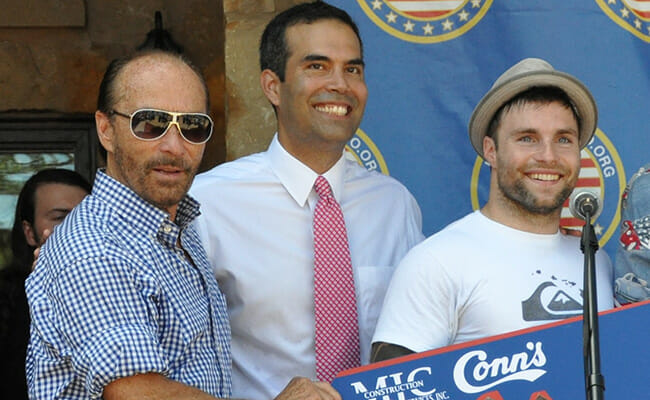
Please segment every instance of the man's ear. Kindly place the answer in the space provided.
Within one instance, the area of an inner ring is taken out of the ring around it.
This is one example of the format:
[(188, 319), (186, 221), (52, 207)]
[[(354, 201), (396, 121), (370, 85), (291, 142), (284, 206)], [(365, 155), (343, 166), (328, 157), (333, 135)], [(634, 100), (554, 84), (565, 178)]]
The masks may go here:
[(483, 157), (486, 162), (491, 166), (495, 166), (497, 157), (496, 156), (497, 147), (495, 141), (492, 137), (485, 136), (483, 139)]
[(280, 100), (279, 89), (281, 82), (277, 74), (272, 71), (268, 69), (261, 71), (260, 80), (261, 87), (265, 95), (272, 105), (279, 106)]
[(109, 152), (112, 153), (114, 148), (114, 131), (113, 126), (108, 115), (107, 115), (99, 110), (95, 112), (95, 117), (96, 127), (98, 138), (103, 147)]
[(34, 247), (38, 247), (39, 243), (37, 242), (35, 233), (33, 228), (31, 224), (27, 221), (23, 220), (22, 223), (22, 227), (23, 231), (26, 241), (30, 246)]

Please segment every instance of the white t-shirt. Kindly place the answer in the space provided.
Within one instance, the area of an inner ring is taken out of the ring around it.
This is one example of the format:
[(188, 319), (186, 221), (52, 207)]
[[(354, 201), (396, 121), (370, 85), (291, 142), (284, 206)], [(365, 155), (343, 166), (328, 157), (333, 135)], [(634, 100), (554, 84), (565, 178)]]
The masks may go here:
[[(190, 192), (201, 204), (202, 215), (199, 219), (199, 232), (220, 286), (226, 297), (232, 330), (233, 372), (233, 397), (254, 400), (269, 400), (276, 396), (295, 375), (315, 378), (313, 280), (314, 257), (312, 223), (318, 196), (313, 189), (317, 174), (285, 151), (275, 137), (267, 151), (224, 164), (197, 176)], [(369, 172), (352, 160), (342, 157), (325, 175), (342, 209), (347, 229), (355, 282), (359, 321), (362, 361), (368, 363), (370, 344), (384, 295), (395, 267), (411, 247), (423, 240), (420, 211), (414, 198), (405, 187), (394, 179), (376, 172)]]
[[(399, 345), (418, 352), (552, 322), (559, 319), (582, 315), (582, 295), (584, 256), (580, 249), (580, 238), (560, 234), (534, 234), (514, 229), (493, 221), (477, 211), (453, 223), (412, 249), (402, 261), (393, 276), (372, 342), (384, 342)], [(599, 251), (596, 256), (598, 309), (603, 310), (613, 308), (612, 269), (609, 258), (605, 252)]]

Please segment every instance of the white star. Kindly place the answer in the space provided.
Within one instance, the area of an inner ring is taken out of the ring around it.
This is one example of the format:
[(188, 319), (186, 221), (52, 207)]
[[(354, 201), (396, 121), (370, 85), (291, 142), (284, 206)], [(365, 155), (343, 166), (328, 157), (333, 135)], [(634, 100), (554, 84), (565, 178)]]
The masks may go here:
[(640, 30), (642, 26), (642, 24), (640, 20), (639, 19), (635, 19), (634, 24), (636, 28)]
[(616, 0), (608, 0), (608, 4), (616, 4)]
[(412, 32), (415, 25), (410, 21), (407, 21), (407, 22), (403, 24), (405, 33), (406, 32)]
[(648, 33), (649, 35), (650, 33), (650, 26), (647, 27)]
[(427, 21), (427, 23), (423, 28), (425, 36), (426, 35), (432, 35), (433, 33), (434, 26), (430, 25)]
[(468, 19), (469, 14), (463, 9), (458, 15), (459, 17), (459, 21), (467, 21)]
[(372, 2), (373, 10), (377, 10), (378, 8), (380, 11), (383, 4), (380, 0), (375, 0)]
[(629, 10), (626, 9), (628, 8), (624, 8), (622, 9), (621, 10), (621, 14), (623, 18), (627, 18), (629, 15)]
[(597, 235), (601, 235), (604, 228), (602, 225), (598, 224), (597, 223), (595, 227), (594, 225), (594, 233)]
[(481, 0), (471, 0), (472, 8), (480, 8), (480, 6)]
[(453, 26), (453, 22), (452, 22), (448, 19), (442, 23), (444, 31), (448, 31), (452, 30)]
[(391, 23), (395, 23), (396, 21), (397, 15), (395, 14), (391, 11), (387, 16), (386, 14), (387, 22)]

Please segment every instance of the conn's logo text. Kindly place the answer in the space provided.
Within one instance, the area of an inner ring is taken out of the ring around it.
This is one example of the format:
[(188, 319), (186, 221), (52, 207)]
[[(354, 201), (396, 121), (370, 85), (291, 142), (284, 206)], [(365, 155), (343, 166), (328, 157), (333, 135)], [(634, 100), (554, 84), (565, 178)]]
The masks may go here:
[(479, 393), (505, 382), (520, 380), (532, 382), (544, 375), (547, 371), (540, 368), (546, 365), (547, 360), (542, 348), (542, 342), (527, 342), (525, 351), (507, 356), (489, 358), (487, 353), (482, 350), (474, 350), (463, 355), (454, 366), (453, 375), (456, 386), (465, 393)]

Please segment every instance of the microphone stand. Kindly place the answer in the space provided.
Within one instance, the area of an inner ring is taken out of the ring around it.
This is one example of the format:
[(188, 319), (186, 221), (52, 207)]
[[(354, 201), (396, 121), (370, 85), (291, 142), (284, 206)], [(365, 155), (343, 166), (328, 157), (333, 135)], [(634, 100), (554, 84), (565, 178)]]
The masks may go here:
[(580, 248), (584, 255), (583, 324), (583, 347), (585, 380), (587, 400), (604, 400), (604, 389), (605, 391), (604, 379), (600, 369), (599, 332), (598, 321), (595, 264), (595, 253), (599, 247), (598, 242), (591, 221), (591, 214), (590, 210), (586, 210), (585, 215), (586, 224), (583, 228)]

